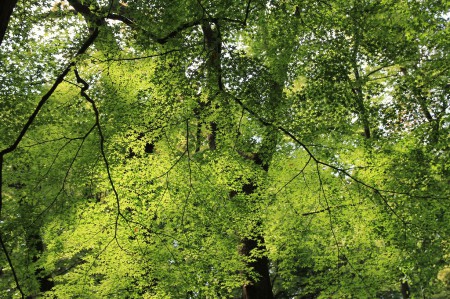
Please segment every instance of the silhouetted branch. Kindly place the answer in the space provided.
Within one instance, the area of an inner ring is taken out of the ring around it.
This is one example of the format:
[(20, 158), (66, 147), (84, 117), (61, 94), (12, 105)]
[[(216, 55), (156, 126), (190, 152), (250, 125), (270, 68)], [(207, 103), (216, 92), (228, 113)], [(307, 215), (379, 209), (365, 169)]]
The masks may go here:
[(25, 296), (20, 286), (18, 278), (16, 274), (15, 269), (12, 263), (12, 261), (10, 257), (6, 247), (3, 240), (1, 233), (0, 234), (0, 243), (3, 251), (5, 255), (12, 272), (16, 286), (19, 291), (21, 295), (22, 299), (26, 297)]
[(86, 91), (89, 87), (88, 83), (83, 79), (79, 75), (79, 74), (76, 68), (74, 72), (77, 79), (77, 82), (83, 85), (81, 89), (81, 95), (91, 104), (94, 111), (95, 117), (96, 126), (100, 137), (100, 149), (106, 169), (109, 182), (115, 196), (116, 202), (117, 212), (115, 222), (115, 230), (114, 237), (119, 247), (123, 249), (118, 242), (117, 237), (118, 226), (119, 216), (126, 220), (124, 216), (121, 211), (120, 205), (120, 201), (119, 196), (112, 178), (110, 167), (108, 160), (105, 153), (104, 144), (105, 140), (100, 121), (99, 111), (97, 107), (95, 102), (87, 95)]
[(245, 17), (243, 23), (244, 27), (245, 26), (247, 25), (248, 15), (249, 17), (250, 8), (251, 0), (249, 0), (247, 3), (246, 11), (245, 13)]
[[(75, 64), (73, 60), (63, 71), (56, 79), (54, 83), (48, 92), (43, 96), (30, 116), (22, 128), (19, 134), (13, 143), (8, 147), (0, 151), (0, 219), (3, 205), (3, 170), (4, 156), (9, 153), (13, 152), (18, 146), (34, 121), (40, 111), (44, 105), (57, 88), (63, 81), (65, 77), (69, 72)], [(77, 52), (75, 57), (85, 53), (88, 48), (93, 44), (98, 35), (98, 29), (95, 29), (91, 34), (85, 41)], [(5, 254), (13, 272), (15, 281), (17, 286), (23, 298), (25, 297), (21, 289), (16, 275), (7, 251), (5, 244), (1, 240), (2, 249)]]
[[(55, 196), (51, 203), (41, 212), (35, 218), (30, 225), (30, 227), (43, 215), (55, 204), (60, 194), (64, 191), (66, 182), (73, 165), (80, 152), (83, 145), (86, 139), (91, 133), (97, 125), (98, 124), (94, 124), (91, 128), (81, 139), (82, 140), (73, 158), (72, 159), (63, 179), (61, 187), (57, 194)], [(37, 187), (46, 176), (49, 172), (61, 150), (71, 142), (73, 140), (69, 140), (58, 152), (57, 155), (52, 162), (48, 170), (37, 183), (35, 188), (38, 188)]]
[(299, 146), (305, 150), (312, 160), (318, 164), (328, 167), (349, 178), (355, 182), (371, 190), (380, 197), (383, 202), (388, 208), (402, 223), (407, 224), (404, 219), (400, 216), (388, 202), (382, 193), (400, 194), (403, 195), (412, 196), (411, 194), (403, 192), (399, 192), (391, 190), (384, 190), (368, 184), (359, 179), (352, 175), (347, 171), (341, 168), (320, 160), (311, 152), (311, 150), (294, 135), (283, 127), (268, 121), (263, 118), (250, 108), (245, 105), (242, 100), (228, 93), (227, 95), (231, 96), (234, 101), (264, 125), (276, 128), (297, 143)]

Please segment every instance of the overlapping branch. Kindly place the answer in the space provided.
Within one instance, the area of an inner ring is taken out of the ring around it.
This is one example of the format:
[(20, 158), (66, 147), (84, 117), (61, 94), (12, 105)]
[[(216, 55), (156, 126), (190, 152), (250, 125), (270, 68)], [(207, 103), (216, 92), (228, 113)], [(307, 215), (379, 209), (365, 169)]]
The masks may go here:
[[(0, 151), (0, 219), (2, 214), (3, 200), (3, 170), (4, 156), (16, 150), (18, 146), (38, 115), (42, 108), (58, 87), (64, 80), (65, 77), (70, 71), (75, 64), (75, 60), (69, 63), (69, 64), (56, 79), (52, 86), (42, 97), (24, 125), (16, 138), (12, 144), (6, 148)], [(90, 35), (84, 42), (75, 55), (75, 57), (79, 56), (85, 53), (89, 47), (93, 44), (98, 35), (99, 31), (98, 28), (95, 28)], [(2, 240), (2, 250), (4, 253), (12, 270), (13, 274), (15, 271), (11, 259)], [(21, 289), (19, 281), (16, 275), (14, 275), (14, 279), (16, 284), (17, 289), (19, 290), (23, 298), (25, 297)], [(0, 238), (2, 238), (1, 234)]]
[(99, 111), (95, 103), (89, 96), (86, 92), (89, 88), (89, 84), (85, 80), (81, 78), (76, 68), (74, 72), (77, 79), (77, 82), (83, 85), (81, 89), (81, 95), (91, 104), (94, 111), (95, 117), (95, 121), (99, 136), (100, 136), (100, 150), (106, 169), (109, 182), (114, 194), (116, 200), (116, 204), (117, 212), (115, 222), (115, 232), (114, 237), (117, 242), (117, 236), (119, 217), (125, 218), (121, 211), (120, 204), (120, 199), (113, 180), (112, 177), (109, 162), (106, 156), (104, 147), (105, 139), (100, 121)]
[[(81, 142), (74, 156), (71, 161), (69, 166), (67, 169), (61, 185), (60, 189), (50, 204), (42, 211), (41, 211), (31, 223), (31, 225), (32, 225), (53, 206), (56, 202), (59, 196), (65, 189), (66, 182), (74, 163), (79, 155), (79, 154), (84, 143), (87, 138), (92, 132), (97, 125), (95, 123), (83, 137), (81, 137)], [(52, 162), (48, 170), (43, 176), (41, 180), (37, 183), (35, 189), (47, 175), (48, 174), (61, 150), (70, 143), (70, 142), (75, 139), (71, 139), (65, 144), (63, 146), (58, 152), (56, 156)]]
[(394, 215), (403, 223), (406, 225), (406, 221), (402, 218), (388, 202), (382, 193), (391, 193), (412, 196), (408, 193), (402, 193), (390, 190), (386, 190), (380, 189), (365, 182), (352, 175), (346, 170), (321, 160), (315, 156), (309, 148), (294, 135), (288, 130), (282, 126), (268, 121), (263, 118), (257, 113), (253, 110), (244, 104), (242, 100), (228, 93), (227, 93), (236, 103), (265, 126), (272, 127), (278, 130), (287, 136), (304, 149), (311, 159), (318, 165), (322, 165), (329, 168), (334, 170), (343, 175), (349, 178), (355, 182), (373, 191), (377, 195), (378, 195), (391, 212)]

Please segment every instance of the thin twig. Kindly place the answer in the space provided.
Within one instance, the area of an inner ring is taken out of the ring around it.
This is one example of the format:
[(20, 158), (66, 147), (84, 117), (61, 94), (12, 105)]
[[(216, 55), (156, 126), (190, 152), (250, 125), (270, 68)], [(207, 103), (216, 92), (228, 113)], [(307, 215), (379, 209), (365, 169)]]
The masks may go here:
[(99, 60), (99, 62), (109, 62), (114, 61), (112, 62), (126, 61), (130, 61), (141, 60), (151, 58), (159, 57), (167, 55), (171, 53), (178, 52), (182, 50), (180, 49), (175, 49), (160, 53), (150, 55), (135, 57), (114, 58), (111, 58), (103, 60)]
[(333, 217), (330, 205), (323, 186), (323, 182), (320, 173), (319, 165), (320, 164), (316, 163), (316, 168), (319, 181), (319, 185), (324, 198), (326, 203), (326, 209), (329, 215), (330, 230), (331, 230), (335, 243), (337, 249), (337, 253), (338, 265), (337, 264), (338, 278), (339, 276), (340, 269), (339, 265), (339, 261), (341, 258), (345, 260), (350, 266), (356, 274), (361, 280), (361, 281), (365, 287), (365, 290), (367, 290), (368, 286), (363, 278), (360, 274), (354, 267), (345, 254), (346, 253), (341, 253), (341, 248), (337, 239), (337, 238), (333, 223)]
[[(373, 190), (382, 200), (392, 213), (405, 224), (406, 224), (405, 220), (397, 213), (387, 201), (381, 192), (398, 194), (407, 194), (394, 191), (388, 190), (383, 190), (375, 187), (366, 183), (355, 177), (343, 169), (320, 160), (312, 153), (310, 149), (293, 134), (283, 127), (268, 121), (263, 118), (243, 103), (242, 100), (228, 93), (227, 95), (231, 96), (234, 101), (238, 104), (245, 110), (253, 116), (264, 125), (272, 127), (282, 132), (289, 137), (304, 149), (311, 158), (316, 163), (330, 168), (348, 177), (355, 182), (364, 186), (369, 189)], [(408, 194), (407, 195), (412, 196)]]
[[(47, 212), (56, 202), (59, 196), (65, 189), (65, 185), (73, 165), (80, 152), (83, 145), (86, 139), (91, 133), (97, 125), (98, 124), (94, 124), (91, 128), (85, 135), (82, 139), (82, 141), (77, 150), (73, 158), (72, 159), (63, 179), (62, 185), (60, 189), (50, 204), (42, 211), (41, 211), (31, 223), (29, 227), (33, 226), (39, 218)], [(35, 188), (36, 188), (49, 172), (53, 164), (52, 162), (52, 164), (46, 173), (42, 178), (36, 185)], [(67, 143), (63, 146), (65, 146), (69, 143)], [(56, 155), (59, 155), (59, 151), (58, 154)], [(56, 156), (55, 159), (56, 161)]]
[(311, 161), (312, 157), (310, 156), (308, 160), (299, 172), (295, 175), (287, 182), (280, 188), (277, 191), (274, 195), (275, 196), (283, 190), (289, 184), (296, 179), (299, 175), (303, 173), (305, 169)]
[(187, 194), (185, 198), (185, 200), (182, 211), (181, 220), (181, 225), (183, 228), (184, 224), (184, 218), (187, 205), (191, 194), (192, 188), (192, 179), (191, 160), (189, 146), (189, 121), (187, 118), (186, 123), (186, 148), (188, 165), (189, 175), (189, 189)]

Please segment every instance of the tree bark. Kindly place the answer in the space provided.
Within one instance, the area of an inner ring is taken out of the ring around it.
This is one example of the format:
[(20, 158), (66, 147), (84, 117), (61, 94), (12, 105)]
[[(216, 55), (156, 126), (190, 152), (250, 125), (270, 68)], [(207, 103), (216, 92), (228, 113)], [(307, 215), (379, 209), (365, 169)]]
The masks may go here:
[(421, 90), (419, 88), (417, 97), (417, 101), (423, 114), (429, 123), (431, 127), (430, 140), (431, 143), (434, 144), (438, 143), (439, 139), (439, 132), (440, 128), (439, 124), (439, 120), (434, 118), (433, 117), (430, 112), (430, 111), (427, 106), (426, 102), (426, 98), (420, 94)]
[(17, 3), (17, 0), (2, 0), (2, 5), (0, 5), (0, 47), (1, 45), (3, 40), (9, 23), (10, 18)]
[[(253, 225), (250, 236), (242, 237), (241, 241), (240, 254), (245, 258), (250, 260), (246, 265), (256, 274), (257, 278), (247, 277), (248, 283), (242, 286), (242, 291), (243, 299), (274, 299), (273, 295), (269, 270), (269, 259), (265, 255), (251, 256), (256, 251), (265, 251), (264, 238), (260, 231), (261, 223), (256, 221)], [(212, 23), (208, 21), (203, 21), (202, 28), (205, 48), (208, 53), (206, 64), (206, 76), (209, 95), (209, 102), (206, 104), (213, 106), (212, 101), (217, 94), (223, 91), (223, 86), (221, 72), (221, 50), (222, 45), (221, 40), (220, 27), (218, 22)], [(275, 145), (274, 141), (276, 133), (270, 131), (264, 139), (259, 153), (241, 154), (245, 159), (252, 160), (255, 164), (261, 167), (263, 171), (267, 172), (269, 168), (269, 163), (275, 150)], [(216, 122), (212, 121), (210, 125), (211, 132), (208, 137), (209, 150), (216, 150), (217, 145), (216, 136), (218, 130), (218, 126)], [(242, 193), (250, 197), (257, 189), (255, 182), (250, 182), (242, 186)], [(282, 94), (282, 88), (277, 84), (275, 84), (272, 96), (274, 103), (278, 103), (279, 99)], [(236, 196), (236, 192), (231, 192), (230, 197)]]
[[(269, 259), (264, 255), (259, 255), (256, 257), (252, 257), (254, 251), (264, 251), (266, 250), (264, 237), (259, 230), (262, 224), (258, 221), (254, 224), (253, 231), (255, 232), (255, 236), (242, 238), (241, 243), (240, 253), (243, 257), (251, 259), (247, 264), (248, 267), (253, 270), (257, 277), (255, 280), (253, 277), (248, 277), (248, 283), (242, 286), (242, 299), (274, 299), (273, 295), (269, 269), (270, 267)], [(265, 172), (267, 172), (269, 165), (268, 161), (263, 161), (258, 153), (251, 155), (251, 159), (256, 164), (262, 167)], [(242, 190), (244, 194), (249, 196), (257, 190), (257, 186), (253, 183), (249, 183), (244, 185)]]
[(358, 22), (357, 12), (358, 8), (354, 7), (354, 14), (353, 18), (354, 26), (354, 39), (353, 44), (351, 61), (353, 70), (353, 74), (355, 78), (354, 84), (355, 86), (351, 89), (355, 95), (356, 106), (358, 115), (361, 119), (364, 131), (364, 136), (367, 140), (371, 138), (371, 132), (369, 120), (369, 114), (365, 106), (364, 101), (364, 95), (362, 87), (362, 79), (360, 75), (358, 61), (358, 53), (360, 48), (360, 44), (362, 37), (362, 33), (360, 30), (360, 26)]
[[(258, 276), (258, 280), (251, 280), (250, 283), (243, 285), (243, 299), (273, 299), (272, 287), (271, 285), (269, 269), (269, 261), (266, 256), (262, 256), (257, 258), (247, 264), (254, 270), (254, 271)], [(254, 250), (265, 250), (264, 239), (260, 234), (255, 238), (244, 238), (242, 241), (241, 254), (247, 257), (251, 256), (251, 252)]]
[(401, 284), (401, 288), (402, 298), (405, 299), (409, 299), (410, 297), (410, 289), (409, 285), (407, 281), (402, 281)]

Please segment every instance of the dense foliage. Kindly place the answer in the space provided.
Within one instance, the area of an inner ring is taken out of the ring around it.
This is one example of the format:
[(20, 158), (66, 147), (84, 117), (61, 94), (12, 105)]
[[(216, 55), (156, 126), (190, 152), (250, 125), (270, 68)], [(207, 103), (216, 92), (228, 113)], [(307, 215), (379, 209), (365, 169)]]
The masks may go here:
[(448, 298), (450, 294), (450, 55), (449, 2), (433, 0), (247, 0), (125, 1), (108, 0), (26, 1), (6, 0), (0, 5), (0, 46), (0, 298), (304, 298)]

